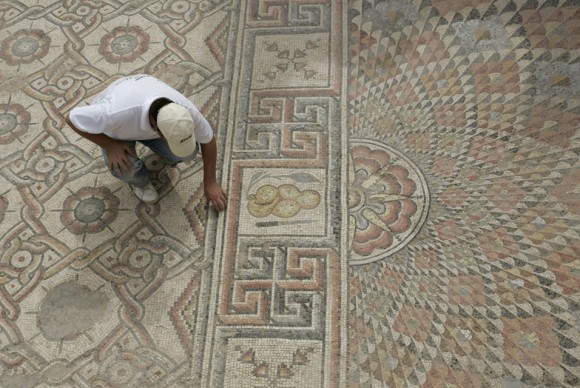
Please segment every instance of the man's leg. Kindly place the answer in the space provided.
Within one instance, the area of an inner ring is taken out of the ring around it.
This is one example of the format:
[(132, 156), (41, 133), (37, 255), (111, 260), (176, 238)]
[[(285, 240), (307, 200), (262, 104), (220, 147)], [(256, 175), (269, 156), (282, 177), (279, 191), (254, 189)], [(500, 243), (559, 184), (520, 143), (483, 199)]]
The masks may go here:
[(140, 143), (146, 146), (154, 152), (163, 156), (169, 161), (170, 165), (174, 166), (180, 162), (193, 160), (196, 156), (199, 150), (199, 144), (197, 144), (194, 152), (190, 155), (186, 157), (179, 157), (173, 154), (170, 149), (166, 141), (160, 138), (157, 139), (145, 140), (140, 141)]
[[(129, 183), (137, 197), (142, 201), (146, 203), (154, 203), (159, 199), (158, 194), (154, 187), (151, 183), (148, 169), (138, 157), (131, 155), (127, 155), (127, 158), (131, 164), (128, 170), (122, 170), (120, 175), (116, 173), (113, 169), (110, 169), (111, 174), (124, 182)], [(102, 152), (105, 163), (108, 167), (108, 155), (103, 148)], [(135, 141), (126, 141), (135, 154)]]
[[(122, 170), (121, 175), (117, 174), (114, 170), (110, 169), (111, 174), (122, 181), (130, 184), (134, 187), (144, 187), (151, 182), (150, 181), (149, 171), (144, 164), (138, 157), (131, 155), (126, 155), (131, 165), (129, 170)], [(128, 144), (135, 153), (135, 141), (125, 141), (124, 143)], [(108, 167), (108, 156), (105, 150), (102, 148), (102, 152), (105, 163)]]

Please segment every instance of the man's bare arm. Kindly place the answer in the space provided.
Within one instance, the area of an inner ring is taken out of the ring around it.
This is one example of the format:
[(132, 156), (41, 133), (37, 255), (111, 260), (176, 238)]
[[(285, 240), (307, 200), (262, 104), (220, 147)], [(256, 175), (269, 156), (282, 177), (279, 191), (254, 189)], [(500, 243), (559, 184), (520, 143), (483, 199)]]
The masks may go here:
[(215, 208), (219, 211), (221, 211), (225, 209), (227, 205), (227, 196), (217, 181), (216, 176), (217, 152), (217, 146), (215, 136), (208, 144), (201, 144), (202, 155), (204, 166), (204, 192), (207, 200), (212, 203)]

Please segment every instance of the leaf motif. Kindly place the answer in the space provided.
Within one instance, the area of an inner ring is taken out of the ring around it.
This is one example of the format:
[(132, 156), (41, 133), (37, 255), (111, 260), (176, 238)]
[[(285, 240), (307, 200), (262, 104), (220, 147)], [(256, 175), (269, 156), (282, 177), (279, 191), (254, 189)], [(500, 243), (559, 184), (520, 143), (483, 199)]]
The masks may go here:
[(320, 182), (320, 180), (315, 176), (309, 173), (301, 172), (296, 172), (298, 173), (293, 173), (285, 175), (280, 176), (280, 177), (289, 178), (296, 182), (305, 183), (313, 183)]
[(248, 195), (252, 188), (260, 181), (266, 178), (280, 180), (284, 178), (288, 178), (296, 182), (303, 183), (316, 183), (321, 181), (317, 177), (309, 173), (301, 172), (293, 173), (285, 175), (273, 176), (269, 173), (263, 172), (258, 172), (251, 177), (246, 190), (246, 195)]
[(308, 79), (314, 78), (318, 73), (317, 71), (310, 70), (306, 70), (304, 73), (305, 78)]
[(267, 79), (272, 80), (276, 79), (276, 72), (271, 71), (269, 72), (264, 73), (264, 75)]
[(282, 50), (284, 51), (280, 51), (277, 56), (278, 59), (288, 59), (290, 55), (289, 50)]
[(308, 49), (316, 49), (320, 46), (316, 43), (318, 42), (313, 42), (309, 40), (308, 42), (307, 40), (306, 47)]
[(306, 53), (304, 50), (295, 49), (294, 54), (294, 58), (302, 58), (306, 57), (307, 54)]
[(302, 62), (298, 62), (294, 64), (294, 70), (296, 71), (300, 71), (306, 68), (307, 64), (307, 63)]
[(262, 171), (252, 175), (252, 176), (250, 180), (250, 184), (254, 183), (259, 180), (265, 175), (267, 175), (267, 173)]
[(269, 173), (263, 172), (258, 172), (251, 177), (250, 181), (246, 190), (246, 194), (248, 194), (252, 188), (253, 187), (260, 181), (267, 178), (278, 180), (282, 179), (281, 178), (277, 176), (273, 176)]
[(248, 194), (253, 186), (258, 182), (263, 179), (269, 176), (271, 174), (264, 172), (259, 172), (255, 174), (254, 173), (251, 178), (246, 191), (246, 194)]

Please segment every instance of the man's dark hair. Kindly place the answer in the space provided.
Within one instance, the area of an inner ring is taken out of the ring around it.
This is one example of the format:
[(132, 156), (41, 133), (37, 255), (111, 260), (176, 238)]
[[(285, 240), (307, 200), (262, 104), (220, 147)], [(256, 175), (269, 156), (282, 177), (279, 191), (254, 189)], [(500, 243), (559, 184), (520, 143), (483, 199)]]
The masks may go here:
[(173, 101), (167, 98), (159, 98), (154, 101), (151, 105), (149, 111), (150, 115), (152, 116), (155, 121), (157, 121), (157, 117), (160, 109), (164, 106), (168, 104), (173, 103)]

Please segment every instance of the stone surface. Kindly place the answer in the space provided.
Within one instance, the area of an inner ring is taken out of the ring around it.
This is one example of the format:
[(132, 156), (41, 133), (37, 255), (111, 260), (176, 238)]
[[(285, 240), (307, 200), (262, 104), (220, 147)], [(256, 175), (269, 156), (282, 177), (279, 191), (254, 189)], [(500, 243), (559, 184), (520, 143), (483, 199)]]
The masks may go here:
[(41, 332), (48, 340), (55, 341), (72, 339), (80, 335), (95, 324), (101, 320), (106, 320), (110, 319), (113, 313), (111, 305), (106, 295), (102, 293), (92, 291), (73, 282), (67, 282), (59, 285), (48, 293), (42, 302), (40, 307), (38, 324)]
[[(4, 2), (0, 8), (0, 382), (3, 387), (441, 387), (555, 387), (580, 385), (579, 239), (580, 5), (572, 0), (356, 0), (52, 1)], [(219, 145), (218, 175), (230, 198), (227, 212), (218, 214), (204, 203), (202, 159), (172, 168), (147, 149), (137, 148), (161, 196), (155, 205), (142, 204), (104, 168), (99, 148), (67, 129), (64, 117), (73, 107), (89, 103), (104, 87), (122, 76), (143, 73), (156, 75), (189, 97), (212, 124)]]

